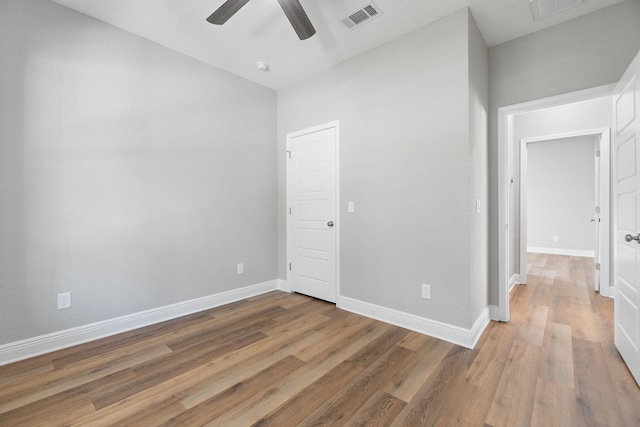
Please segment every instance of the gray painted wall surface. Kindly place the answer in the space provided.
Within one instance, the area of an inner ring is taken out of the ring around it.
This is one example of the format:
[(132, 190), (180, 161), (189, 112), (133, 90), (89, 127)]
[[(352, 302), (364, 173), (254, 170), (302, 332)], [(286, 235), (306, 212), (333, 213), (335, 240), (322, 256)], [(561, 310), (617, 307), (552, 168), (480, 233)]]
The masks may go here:
[[(590, 251), (595, 251), (595, 224), (589, 221), (594, 216), (595, 198), (595, 182), (594, 151), (597, 145), (595, 136), (586, 136), (550, 141), (530, 143), (527, 147), (527, 239), (528, 247)], [(558, 235), (558, 243), (553, 240), (553, 235)]]
[(489, 49), (490, 90), (489, 129), (489, 201), (490, 205), (489, 226), (490, 252), (489, 262), (490, 304), (498, 305), (498, 196), (497, 111), (500, 107), (617, 82), (640, 49), (640, 0), (630, 0), (550, 28), (525, 36)]
[[(471, 225), (470, 246), (471, 304), (471, 319), (475, 321), (488, 304), (488, 166), (487, 161), (488, 133), (488, 83), (489, 79), (488, 58), (488, 49), (472, 17), (470, 17), (469, 22), (469, 133), (469, 140), (470, 154), (472, 161), (470, 170), (471, 174), (472, 196), (470, 202), (472, 206), (470, 219)], [(479, 201), (480, 213), (476, 211), (475, 200)]]
[[(340, 120), (341, 240), (341, 294), (355, 299), (468, 328), (473, 319), (470, 285), (472, 264), (469, 238), (472, 228), (482, 227), (482, 217), (472, 224), (471, 218), (476, 198), (471, 169), (482, 175), (482, 165), (473, 166), (472, 149), (483, 150), (482, 124), (476, 125), (475, 147), (470, 144), (470, 101), (482, 105), (483, 92), (481, 71), (477, 71), (477, 88), (472, 97), (469, 87), (469, 13), (464, 10), (361, 55), (278, 93), (279, 189), (279, 275), (286, 279), (286, 220), (285, 165), (284, 146), (287, 133), (335, 120)], [(432, 300), (426, 300), (420, 296), (420, 283), (432, 284)], [(473, 69), (483, 66), (482, 50), (477, 47)], [(347, 201), (355, 201), (355, 214), (346, 213)], [(475, 287), (483, 289), (482, 278), (473, 277)], [(480, 232), (474, 244), (480, 248), (482, 236)]]
[[(276, 275), (276, 92), (188, 58), (110, 26), (44, 0), (3, 0), (0, 4), (0, 320), (0, 344), (10, 342), (275, 279)], [(72, 309), (57, 311), (56, 293), (72, 291)], [(245, 262), (245, 275), (235, 275), (237, 262)]]
[[(490, 304), (497, 304), (497, 107), (616, 82), (640, 48), (640, 1), (629, 1), (489, 49), (489, 203), (483, 203), (482, 114), (482, 50), (465, 10), (342, 64), (279, 93), (276, 169), (275, 93), (43, 0), (3, 0), (0, 4), (0, 320), (0, 344), (272, 279), (285, 276), (284, 149), (285, 133), (337, 119), (341, 119), (342, 201), (356, 201), (356, 214), (342, 213), (343, 295), (465, 327), (483, 304), (483, 224), (488, 214)], [(73, 291), (74, 308), (66, 311), (55, 311), (55, 293)], [(433, 284), (433, 300), (419, 298), (419, 283)], [(236, 276), (235, 263), (246, 262), (246, 275)], [(481, 200), (482, 214), (475, 215), (475, 200)], [(469, 234), (473, 241), (460, 246)]]

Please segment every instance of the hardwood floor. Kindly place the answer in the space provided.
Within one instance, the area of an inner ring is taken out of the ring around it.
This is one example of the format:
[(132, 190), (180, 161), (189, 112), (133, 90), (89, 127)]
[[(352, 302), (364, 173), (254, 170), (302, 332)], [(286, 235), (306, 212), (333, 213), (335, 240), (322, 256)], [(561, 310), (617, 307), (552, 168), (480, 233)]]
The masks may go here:
[(332, 305), (300, 295), (275, 292), (189, 316), (9, 365), (0, 368), (0, 426), (180, 425), (255, 426), (341, 425), (396, 426), (640, 426), (640, 392), (613, 345), (613, 303), (592, 291), (592, 259), (531, 254), (529, 268), (529, 285), (517, 286), (511, 294), (511, 323), (491, 323), (474, 351), (337, 309)]

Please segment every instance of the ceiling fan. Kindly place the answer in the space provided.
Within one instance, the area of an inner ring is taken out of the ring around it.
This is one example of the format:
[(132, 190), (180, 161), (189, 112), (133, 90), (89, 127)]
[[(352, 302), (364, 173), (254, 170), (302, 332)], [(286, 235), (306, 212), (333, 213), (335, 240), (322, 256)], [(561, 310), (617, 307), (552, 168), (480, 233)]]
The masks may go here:
[[(277, 0), (301, 41), (315, 35), (316, 31), (304, 10), (302, 6), (298, 0)], [(250, 0), (228, 0), (223, 4), (211, 15), (207, 19), (208, 22), (218, 25), (222, 25), (243, 7)]]

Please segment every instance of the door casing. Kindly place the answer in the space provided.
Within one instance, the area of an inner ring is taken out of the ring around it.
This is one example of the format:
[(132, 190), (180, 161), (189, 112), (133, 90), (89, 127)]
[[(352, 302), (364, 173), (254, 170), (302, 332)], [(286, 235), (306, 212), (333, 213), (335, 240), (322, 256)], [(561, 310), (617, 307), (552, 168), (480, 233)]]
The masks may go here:
[(530, 143), (558, 140), (575, 137), (588, 136), (599, 137), (600, 160), (599, 177), (599, 191), (600, 209), (599, 246), (598, 251), (600, 255), (600, 286), (597, 290), (602, 296), (613, 297), (613, 293), (610, 289), (610, 235), (610, 127), (542, 136), (520, 140), (520, 209), (519, 233), (520, 251), (519, 255), (520, 263), (519, 284), (527, 283), (527, 200), (527, 180), (526, 176), (527, 166), (527, 152), (525, 146)]
[(498, 220), (497, 229), (498, 271), (498, 305), (490, 311), (492, 319), (500, 321), (508, 322), (510, 317), (509, 302), (509, 273), (508, 264), (510, 248), (509, 242), (511, 225), (509, 219), (509, 193), (510, 179), (508, 169), (509, 156), (515, 148), (514, 125), (514, 119), (516, 115), (534, 111), (541, 109), (554, 107), (572, 103), (590, 100), (605, 96), (610, 96), (615, 88), (615, 84), (611, 84), (556, 96), (498, 108)]

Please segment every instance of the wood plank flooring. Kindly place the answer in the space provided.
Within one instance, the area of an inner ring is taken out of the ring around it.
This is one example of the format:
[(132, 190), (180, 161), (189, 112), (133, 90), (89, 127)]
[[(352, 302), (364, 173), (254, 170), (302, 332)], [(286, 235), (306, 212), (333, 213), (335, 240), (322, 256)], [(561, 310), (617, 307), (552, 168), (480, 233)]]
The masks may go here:
[(0, 426), (319, 426), (636, 426), (640, 425), (640, 392), (613, 345), (613, 302), (592, 291), (592, 259), (530, 254), (529, 285), (516, 286), (511, 296), (511, 323), (491, 323), (475, 349), (471, 350), (340, 310), (327, 303), (300, 295), (275, 292), (178, 319), (9, 365), (0, 368)]

